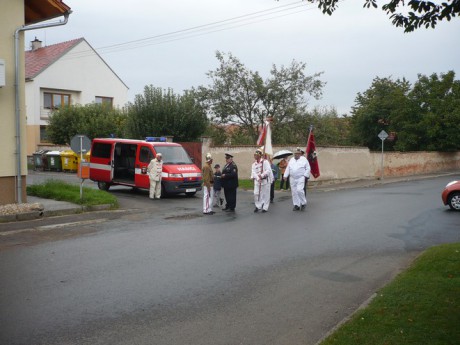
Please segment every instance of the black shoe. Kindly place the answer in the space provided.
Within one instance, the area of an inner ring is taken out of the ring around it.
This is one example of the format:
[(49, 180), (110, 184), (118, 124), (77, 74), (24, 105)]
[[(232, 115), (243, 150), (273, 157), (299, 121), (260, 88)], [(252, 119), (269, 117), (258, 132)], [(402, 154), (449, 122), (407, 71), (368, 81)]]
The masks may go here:
[(225, 211), (228, 211), (229, 209), (230, 208), (226, 207), (221, 210)]
[(208, 215), (212, 215), (216, 212), (212, 211), (209, 211), (211, 212), (203, 212), (203, 214)]
[(295, 207), (294, 205), (293, 211), (299, 211), (300, 209), (300, 207), (296, 205)]
[(260, 209), (256, 207), (254, 210), (254, 213), (257, 213)]
[(302, 211), (305, 210), (306, 206), (304, 203), (302, 206), (301, 204), (301, 209)]
[(264, 209), (263, 208), (262, 213), (266, 213), (268, 211)]

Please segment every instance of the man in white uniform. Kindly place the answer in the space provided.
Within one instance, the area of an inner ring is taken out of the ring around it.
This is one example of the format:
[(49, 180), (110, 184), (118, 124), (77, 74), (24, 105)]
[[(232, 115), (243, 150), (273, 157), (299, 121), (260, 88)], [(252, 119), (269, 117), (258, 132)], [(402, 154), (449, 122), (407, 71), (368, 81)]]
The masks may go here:
[(291, 192), (294, 206), (293, 211), (304, 210), (307, 203), (306, 196), (304, 192), (305, 179), (310, 177), (310, 165), (307, 159), (303, 155), (304, 151), (299, 148), (298, 147), (294, 153), (294, 157), (290, 159), (287, 167), (284, 174), (284, 178), (290, 177)]
[(254, 212), (258, 212), (260, 209), (263, 212), (267, 212), (270, 202), (270, 187), (273, 180), (273, 175), (270, 164), (267, 160), (262, 158), (262, 150), (257, 149), (254, 154), (255, 161), (252, 165), (251, 178), (254, 182), (254, 195), (255, 207)]
[(161, 195), (161, 190), (162, 168), (163, 163), (162, 160), (162, 154), (157, 152), (156, 158), (152, 159), (147, 168), (147, 172), (149, 176), (150, 185), (149, 194), (149, 198), (153, 200), (154, 199), (160, 199)]

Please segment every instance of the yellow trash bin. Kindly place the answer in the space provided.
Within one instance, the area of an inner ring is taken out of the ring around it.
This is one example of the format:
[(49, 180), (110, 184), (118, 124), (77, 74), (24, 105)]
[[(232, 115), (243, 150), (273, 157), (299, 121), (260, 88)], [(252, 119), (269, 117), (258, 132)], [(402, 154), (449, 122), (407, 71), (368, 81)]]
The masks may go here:
[(78, 167), (78, 158), (76, 154), (72, 151), (70, 150), (68, 151), (64, 151), (60, 153), (62, 164), (62, 170), (66, 172), (76, 172)]

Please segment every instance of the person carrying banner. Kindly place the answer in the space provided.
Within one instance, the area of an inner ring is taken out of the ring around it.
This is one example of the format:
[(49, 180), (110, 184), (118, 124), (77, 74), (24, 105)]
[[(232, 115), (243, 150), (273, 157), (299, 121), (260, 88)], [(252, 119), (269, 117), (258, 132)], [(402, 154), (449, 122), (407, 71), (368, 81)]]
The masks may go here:
[(306, 196), (304, 190), (305, 178), (309, 178), (310, 174), (310, 165), (307, 159), (303, 155), (304, 151), (298, 147), (294, 153), (294, 157), (290, 159), (284, 175), (285, 178), (290, 177), (291, 193), (294, 207), (292, 211), (304, 210), (306, 206), (307, 202)]
[(255, 207), (254, 211), (255, 213), (261, 210), (263, 212), (267, 212), (269, 207), (270, 201), (270, 188), (273, 178), (273, 176), (270, 164), (267, 160), (262, 158), (263, 154), (262, 149), (256, 149), (254, 156), (255, 160), (252, 165), (251, 174), (250, 178), (254, 181), (254, 199)]

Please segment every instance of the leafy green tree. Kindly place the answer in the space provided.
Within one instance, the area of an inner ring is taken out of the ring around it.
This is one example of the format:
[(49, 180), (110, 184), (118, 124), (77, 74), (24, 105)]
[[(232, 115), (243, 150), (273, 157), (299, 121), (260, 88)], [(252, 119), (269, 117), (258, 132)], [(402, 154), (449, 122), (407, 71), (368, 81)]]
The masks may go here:
[(252, 144), (258, 137), (258, 128), (268, 116), (273, 119), (274, 127), (278, 124), (291, 122), (295, 117), (297, 113), (304, 111), (308, 100), (307, 96), (320, 97), (324, 83), (319, 80), (320, 73), (309, 76), (305, 75), (306, 64), (293, 61), (289, 67), (278, 68), (274, 64), (270, 72), (270, 77), (264, 81), (258, 72), (254, 72), (248, 69), (235, 57), (230, 52), (227, 56), (217, 51), (216, 56), (220, 64), (216, 70), (206, 73), (212, 82), (208, 87), (200, 86), (197, 90), (198, 98), (210, 115), (212, 120), (219, 124), (238, 124), (241, 128), (240, 134), (247, 135), (252, 138)]
[(182, 95), (176, 95), (172, 89), (164, 90), (160, 88), (156, 88), (151, 85), (144, 88), (144, 93), (136, 95), (133, 103), (128, 104), (128, 117), (126, 126), (127, 136), (140, 139), (149, 136), (173, 136), (175, 141), (196, 141), (205, 131), (208, 124), (208, 120), (205, 111), (197, 101), (197, 98), (192, 91), (187, 91)]
[(352, 128), (351, 133), (353, 141), (357, 144), (366, 146), (374, 150), (380, 149), (381, 142), (377, 135), (383, 128), (387, 133), (396, 132), (396, 141), (386, 143), (387, 149), (393, 149), (401, 151), (417, 151), (421, 150), (436, 151), (455, 151), (460, 149), (458, 138), (460, 131), (460, 81), (455, 80), (455, 73), (451, 71), (439, 76), (435, 73), (430, 76), (419, 75), (416, 83), (411, 87), (409, 83), (403, 79), (394, 81), (389, 78), (375, 78), (370, 88), (362, 94), (358, 93), (352, 112)]
[(85, 135), (92, 139), (97, 137), (122, 136), (126, 117), (123, 111), (98, 104), (89, 104), (85, 105), (74, 105), (58, 109), (53, 112), (48, 121), (48, 125), (46, 129), (47, 137), (53, 143), (59, 145), (68, 145), (73, 136), (79, 134)]
[[(404, 32), (411, 32), (421, 27), (429, 28), (430, 27), (435, 28), (438, 23), (443, 20), (450, 20), (460, 14), (460, 0), (451, 0), (437, 4), (431, 1), (426, 1), (412, 0), (408, 1), (400, 0), (390, 0), (382, 6), (382, 10), (389, 14), (394, 26), (404, 28)], [(316, 3), (323, 13), (330, 15), (337, 9), (340, 0), (306, 0), (311, 3)], [(368, 8), (372, 7), (377, 8), (377, 0), (364, 0), (364, 7)], [(398, 13), (399, 10), (406, 13)]]
[[(410, 83), (404, 79), (394, 81), (390, 78), (377, 78), (373, 80), (371, 87), (363, 93), (358, 93), (355, 100), (355, 104), (352, 108), (351, 131), (351, 139), (356, 144), (369, 147), (372, 150), (378, 150), (381, 146), (381, 140), (377, 137), (381, 130), (385, 130), (387, 133), (397, 131), (399, 125), (392, 120), (403, 117), (411, 111), (411, 103), (407, 96), (410, 90)], [(387, 149), (393, 149), (393, 143), (389, 141), (386, 145)]]
[(306, 144), (310, 125), (313, 125), (314, 129), (316, 144), (323, 146), (348, 146), (352, 144), (349, 139), (350, 127), (350, 117), (339, 117), (335, 108), (321, 107), (316, 107), (312, 110), (301, 114), (297, 114), (291, 122), (280, 124), (273, 128), (273, 141), (277, 144)]
[(419, 149), (433, 151), (455, 151), (460, 149), (460, 143), (458, 139), (460, 131), (460, 81), (455, 79), (455, 74), (452, 70), (447, 73), (439, 76), (435, 73), (428, 77), (423, 75), (419, 75), (418, 79), (409, 95), (411, 99), (417, 106), (417, 113), (421, 119), (421, 125), (423, 129), (423, 137), (419, 141)]

